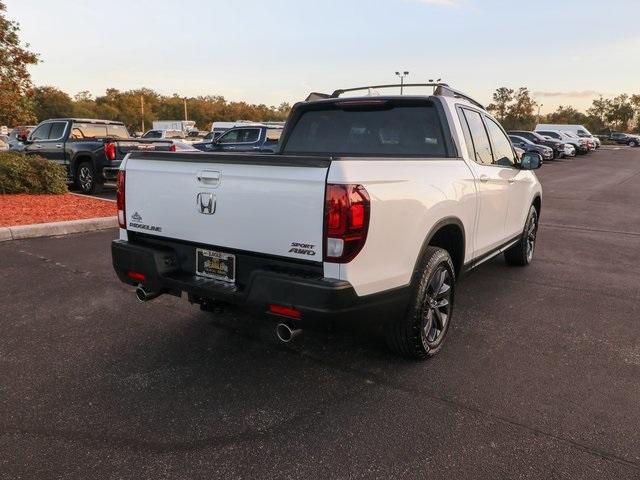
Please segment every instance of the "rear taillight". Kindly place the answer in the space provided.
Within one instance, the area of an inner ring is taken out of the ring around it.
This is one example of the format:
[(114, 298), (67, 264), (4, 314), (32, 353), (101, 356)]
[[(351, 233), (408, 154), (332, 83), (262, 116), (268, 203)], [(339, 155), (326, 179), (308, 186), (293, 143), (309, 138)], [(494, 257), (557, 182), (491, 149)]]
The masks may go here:
[(295, 308), (276, 304), (270, 304), (268, 307), (270, 313), (281, 315), (294, 319), (301, 319), (301, 312)]
[(178, 151), (177, 150), (177, 148), (175, 144), (171, 144), (169, 148), (169, 151), (174, 152)]
[(118, 217), (118, 221), (120, 228), (126, 228), (125, 203), (125, 186), (126, 172), (123, 170), (119, 170), (117, 178), (117, 196), (116, 194)]
[(370, 209), (370, 198), (364, 187), (360, 185), (327, 184), (324, 215), (325, 219), (325, 232), (324, 261), (335, 263), (348, 263), (356, 257), (365, 244), (369, 225)]
[(115, 143), (110, 142), (104, 144), (104, 150), (106, 158), (110, 161), (112, 161), (116, 159), (116, 147)]

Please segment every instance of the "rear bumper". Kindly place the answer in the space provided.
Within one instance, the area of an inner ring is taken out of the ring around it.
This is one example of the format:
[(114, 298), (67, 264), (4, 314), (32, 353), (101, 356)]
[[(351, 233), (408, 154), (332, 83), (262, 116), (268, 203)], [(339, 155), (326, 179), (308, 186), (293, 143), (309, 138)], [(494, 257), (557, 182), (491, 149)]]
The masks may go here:
[(102, 175), (103, 179), (109, 181), (116, 180), (120, 165), (122, 161), (117, 159), (116, 161), (112, 161), (110, 165), (102, 169)]
[[(189, 269), (184, 269), (184, 249), (159, 248), (136, 244), (116, 239), (112, 244), (112, 258), (114, 270), (122, 282), (137, 286), (140, 282), (129, 278), (128, 272), (144, 273), (145, 279), (142, 283), (148, 290), (179, 295), (185, 291), (192, 302), (206, 305), (217, 301), (235, 305), (255, 315), (269, 317), (277, 321), (285, 321), (299, 328), (329, 328), (338, 323), (380, 323), (391, 320), (404, 313), (409, 300), (410, 288), (406, 287), (365, 296), (358, 296), (350, 282), (311, 275), (307, 271), (296, 273), (295, 263), (288, 271), (283, 271), (281, 263), (276, 270), (268, 259), (253, 265), (250, 272), (244, 272), (245, 285), (236, 285), (197, 276)], [(292, 307), (302, 313), (298, 320), (268, 312), (270, 304)], [(239, 275), (243, 264), (239, 261), (238, 268)]]

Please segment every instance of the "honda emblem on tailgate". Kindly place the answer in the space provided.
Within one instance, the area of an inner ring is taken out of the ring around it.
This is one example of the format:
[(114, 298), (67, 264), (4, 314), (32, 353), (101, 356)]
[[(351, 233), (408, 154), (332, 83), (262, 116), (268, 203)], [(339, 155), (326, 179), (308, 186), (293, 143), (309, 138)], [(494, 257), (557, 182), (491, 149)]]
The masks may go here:
[(214, 214), (216, 209), (216, 199), (213, 193), (202, 192), (197, 194), (197, 207), (199, 212), (203, 214), (210, 215)]

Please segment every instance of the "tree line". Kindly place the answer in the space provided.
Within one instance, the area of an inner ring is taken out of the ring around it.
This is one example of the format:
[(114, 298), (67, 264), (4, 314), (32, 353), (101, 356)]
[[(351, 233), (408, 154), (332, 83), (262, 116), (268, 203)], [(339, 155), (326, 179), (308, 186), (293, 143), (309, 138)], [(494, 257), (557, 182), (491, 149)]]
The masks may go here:
[(285, 121), (291, 107), (288, 103), (283, 103), (276, 107), (259, 104), (227, 101), (224, 97), (212, 95), (185, 98), (177, 95), (167, 96), (146, 88), (124, 91), (108, 88), (105, 95), (94, 98), (88, 91), (81, 92), (72, 97), (53, 86), (33, 87), (31, 103), (33, 115), (40, 121), (49, 118), (66, 117), (96, 118), (122, 121), (132, 131), (141, 130), (143, 120), (146, 129), (150, 129), (154, 120), (184, 120), (186, 102), (188, 120), (194, 120), (198, 128), (209, 130), (212, 121), (233, 121), (237, 120), (270, 121)]
[(537, 123), (562, 124), (582, 124), (594, 133), (602, 133), (613, 130), (618, 131), (629, 132), (633, 130), (640, 131), (640, 95), (621, 94), (611, 98), (600, 97), (593, 100), (592, 105), (585, 112), (581, 112), (574, 107), (561, 105), (553, 112), (538, 117), (537, 113), (539, 105), (531, 96), (530, 90), (526, 86), (515, 89), (500, 87), (494, 92), (492, 97), (493, 101), (487, 108), (502, 124), (506, 130), (533, 129)]

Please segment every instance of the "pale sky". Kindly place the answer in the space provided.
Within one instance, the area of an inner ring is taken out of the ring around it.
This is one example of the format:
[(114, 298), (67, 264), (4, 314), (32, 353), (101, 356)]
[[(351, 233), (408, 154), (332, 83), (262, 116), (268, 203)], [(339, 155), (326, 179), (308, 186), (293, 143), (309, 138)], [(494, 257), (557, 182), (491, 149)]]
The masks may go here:
[(274, 105), (304, 99), (310, 91), (331, 91), (337, 88), (369, 84), (395, 82), (395, 70), (410, 70), (408, 81), (421, 82), (437, 77), (489, 104), (494, 88), (528, 86), (545, 113), (564, 103), (585, 109), (598, 94), (640, 93), (640, 0), (512, 0), (211, 0), (168, 1), (156, 0), (5, 0), (8, 17), (21, 22), (23, 42), (29, 42), (44, 62), (30, 69), (35, 85), (53, 85), (73, 95), (84, 89), (100, 96), (108, 86), (124, 90), (145, 86), (166, 94), (176, 93), (187, 96), (214, 94), (231, 99)]

